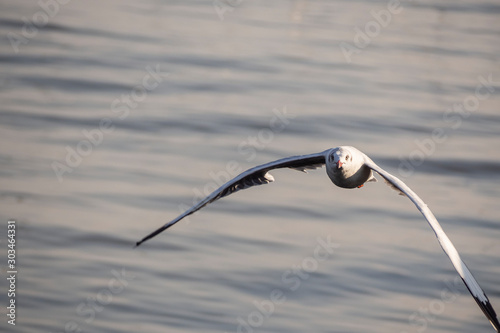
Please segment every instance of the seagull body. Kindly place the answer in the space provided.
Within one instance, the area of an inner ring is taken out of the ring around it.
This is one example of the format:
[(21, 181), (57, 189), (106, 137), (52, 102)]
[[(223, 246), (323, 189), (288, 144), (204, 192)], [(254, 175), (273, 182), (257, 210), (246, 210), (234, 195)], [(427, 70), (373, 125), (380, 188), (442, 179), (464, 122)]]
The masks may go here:
[(305, 172), (309, 169), (315, 169), (325, 165), (327, 174), (332, 182), (338, 187), (352, 189), (361, 187), (367, 182), (377, 181), (372, 172), (378, 173), (386, 182), (390, 186), (409, 198), (425, 218), (434, 232), (442, 248), (447, 255), (474, 299), (496, 331), (500, 333), (500, 325), (495, 312), (488, 298), (460, 257), (456, 249), (431, 211), (418, 195), (409, 188), (406, 184), (377, 165), (366, 155), (354, 147), (348, 146), (343, 146), (312, 154), (288, 157), (261, 165), (247, 170), (226, 183), (188, 210), (145, 237), (135, 245), (137, 246), (150, 239), (178, 222), (187, 216), (192, 214), (212, 202), (240, 190), (274, 181), (274, 177), (267, 172), (271, 170), (281, 168), (289, 168)]

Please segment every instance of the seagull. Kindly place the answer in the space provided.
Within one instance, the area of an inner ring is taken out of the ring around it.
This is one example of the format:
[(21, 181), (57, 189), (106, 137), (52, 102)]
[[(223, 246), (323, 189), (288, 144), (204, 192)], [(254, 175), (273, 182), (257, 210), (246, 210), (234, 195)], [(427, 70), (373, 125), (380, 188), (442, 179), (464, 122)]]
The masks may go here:
[(367, 182), (377, 181), (373, 173), (378, 173), (388, 185), (410, 199), (425, 218), (437, 237), (438, 241), (472, 296), (496, 331), (500, 333), (500, 324), (496, 314), (488, 298), (461, 258), (456, 249), (429, 208), (415, 192), (399, 179), (383, 169), (375, 163), (366, 155), (354, 147), (348, 146), (341, 146), (318, 153), (288, 157), (254, 167), (243, 172), (217, 189), (198, 203), (171, 221), (162, 226), (136, 243), (136, 247), (152, 238), (181, 220), (213, 202), (240, 190), (255, 186), (269, 183), (274, 181), (274, 177), (268, 173), (272, 169), (289, 168), (305, 172), (308, 170), (320, 168), (325, 165), (327, 174), (330, 179), (336, 186), (349, 189), (360, 188)]

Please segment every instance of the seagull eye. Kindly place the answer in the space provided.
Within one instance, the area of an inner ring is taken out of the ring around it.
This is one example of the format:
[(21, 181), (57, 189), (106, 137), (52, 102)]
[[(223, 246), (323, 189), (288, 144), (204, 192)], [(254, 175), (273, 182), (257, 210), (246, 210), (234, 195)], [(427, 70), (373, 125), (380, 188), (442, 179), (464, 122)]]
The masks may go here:
[(348, 160), (349, 159), (349, 155), (346, 155), (346, 158), (344, 159)]

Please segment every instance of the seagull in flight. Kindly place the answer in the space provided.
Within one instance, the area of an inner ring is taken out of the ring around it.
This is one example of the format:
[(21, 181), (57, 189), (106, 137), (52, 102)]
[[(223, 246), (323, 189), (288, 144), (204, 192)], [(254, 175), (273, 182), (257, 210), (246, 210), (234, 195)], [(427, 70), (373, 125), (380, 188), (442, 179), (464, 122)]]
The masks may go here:
[(375, 163), (366, 155), (354, 147), (348, 146), (341, 146), (318, 153), (288, 157), (254, 167), (240, 174), (220, 187), (195, 205), (171, 221), (162, 226), (136, 243), (136, 247), (172, 226), (187, 216), (192, 214), (207, 205), (217, 200), (240, 190), (274, 181), (273, 176), (268, 173), (272, 169), (289, 168), (305, 172), (309, 169), (315, 169), (326, 165), (326, 172), (331, 181), (337, 186), (343, 188), (360, 188), (367, 182), (376, 181), (373, 172), (378, 173), (386, 182), (390, 186), (409, 198), (425, 218), (434, 232), (442, 248), (448, 257), (472, 296), (496, 331), (500, 333), (500, 324), (496, 314), (488, 298), (461, 258), (456, 249), (429, 208), (415, 192), (399, 179), (383, 169)]

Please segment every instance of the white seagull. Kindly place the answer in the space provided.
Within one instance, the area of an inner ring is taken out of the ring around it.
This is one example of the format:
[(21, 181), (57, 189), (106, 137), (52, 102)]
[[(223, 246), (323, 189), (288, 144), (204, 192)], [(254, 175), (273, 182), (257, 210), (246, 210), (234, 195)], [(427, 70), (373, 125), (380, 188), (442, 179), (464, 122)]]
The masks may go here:
[(237, 191), (257, 185), (267, 184), (274, 181), (274, 177), (267, 172), (273, 169), (290, 168), (305, 172), (309, 169), (315, 169), (326, 165), (326, 171), (331, 181), (336, 185), (343, 188), (358, 188), (363, 186), (365, 182), (376, 181), (372, 171), (377, 172), (389, 185), (410, 199), (425, 218), (434, 232), (442, 248), (449, 258), (471, 294), (496, 331), (500, 333), (500, 325), (495, 312), (488, 298), (465, 264), (461, 259), (456, 249), (431, 211), (418, 195), (399, 179), (386, 171), (373, 162), (369, 157), (354, 147), (348, 146), (341, 146), (318, 153), (306, 155), (294, 156), (277, 160), (249, 169), (226, 183), (188, 210), (136, 243), (136, 247), (150, 239), (178, 222), (188, 215), (192, 214), (208, 204)]

